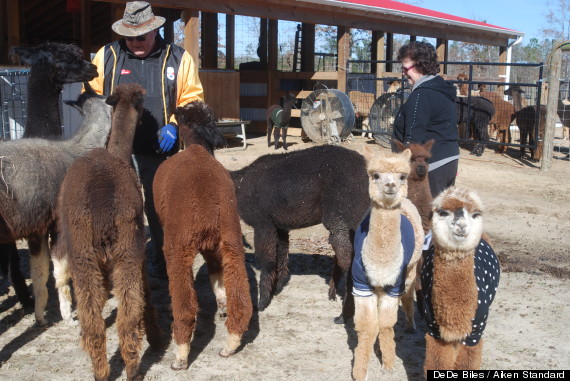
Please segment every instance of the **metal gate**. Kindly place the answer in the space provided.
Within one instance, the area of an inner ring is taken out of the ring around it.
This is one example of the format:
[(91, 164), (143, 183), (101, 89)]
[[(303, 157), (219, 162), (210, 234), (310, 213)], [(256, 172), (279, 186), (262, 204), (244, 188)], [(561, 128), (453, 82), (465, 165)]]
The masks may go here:
[[(496, 148), (517, 147), (536, 150), (539, 141), (544, 133), (539, 131), (540, 119), (545, 117), (545, 108), (539, 105), (547, 103), (542, 90), (543, 67), (542, 63), (519, 63), (439, 62), (447, 67), (446, 79), (458, 87), (457, 103), (460, 132), (460, 143), (473, 146), (481, 144)], [(411, 88), (401, 75), (401, 64), (397, 61), (386, 61), (350, 60), (346, 63), (348, 69), (346, 86), (347, 92), (355, 107), (357, 118), (354, 132), (371, 133), (379, 144), (388, 146), (392, 133), (394, 118), (400, 107), (410, 94)], [(495, 112), (486, 134), (480, 135), (474, 133), (473, 125), (480, 111), (477, 106), (481, 94), (486, 95), (493, 104)], [(530, 119), (513, 118), (512, 113), (526, 107), (531, 107), (533, 112)], [(376, 64), (384, 64), (388, 70), (380, 76), (370, 73), (370, 68)], [(522, 78), (525, 80), (507, 81), (505, 75), (499, 75), (499, 67), (505, 67), (511, 78)]]

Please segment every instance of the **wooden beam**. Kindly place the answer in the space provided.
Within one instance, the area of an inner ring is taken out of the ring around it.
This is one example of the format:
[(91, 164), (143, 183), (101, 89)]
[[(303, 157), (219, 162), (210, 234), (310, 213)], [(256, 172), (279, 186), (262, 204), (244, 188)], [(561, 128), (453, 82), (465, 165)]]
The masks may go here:
[(202, 61), (201, 68), (216, 69), (217, 65), (218, 37), (218, 17), (217, 13), (202, 12), (201, 53)]
[(303, 23), (302, 26), (301, 51), (301, 72), (309, 71), (311, 72), (315, 70), (315, 25), (311, 24)]
[[(438, 39), (436, 41), (436, 46), (437, 60), (441, 62), (442, 61), (447, 61), (448, 59), (448, 40)], [(443, 64), (440, 64), (440, 74), (447, 74), (447, 65)]]
[(271, 71), (277, 70), (278, 66), (278, 20), (269, 20), (268, 31), (268, 69)]
[(91, 32), (91, 2), (87, 0), (81, 0), (81, 45), (83, 49), (83, 55), (85, 60), (90, 60), (90, 54), (92, 49)]
[(409, 42), (415, 42), (417, 39), (418, 38), (414, 35), (410, 35), (409, 38)]
[[(371, 54), (371, 60), (385, 60), (385, 46), (384, 48), (385, 41), (384, 32), (380, 31), (372, 31)], [(386, 63), (378, 63), (372, 65), (372, 71), (376, 76), (377, 79), (380, 74), (384, 72), (386, 67)], [(376, 97), (383, 93), (383, 81), (376, 80)]]
[[(121, 4), (112, 4), (111, 8), (111, 12), (112, 20), (116, 21), (122, 19), (123, 17), (125, 6)], [(123, 37), (117, 34), (113, 31), (112, 33), (113, 37), (113, 40), (117, 40)]]
[(226, 69), (234, 69), (235, 65), (235, 16), (227, 14), (226, 17)]
[(268, 20), (265, 18), (260, 18), (260, 32), (257, 53), (261, 63), (268, 63)]
[(347, 91), (346, 90), (346, 81), (347, 61), (350, 55), (350, 29), (342, 26), (338, 26), (337, 33), (337, 58), (338, 56), (337, 65), (337, 89), (343, 92)]
[(200, 68), (199, 53), (199, 40), (200, 36), (199, 23), (199, 14), (198, 10), (192, 9), (185, 9), (182, 13), (182, 18), (185, 23), (184, 32), (184, 48), (192, 57), (196, 65)]
[(20, 33), (20, 9), (18, 0), (7, 0), (6, 16), (7, 28), (7, 49), (6, 54), (12, 47), (21, 46)]
[[(506, 46), (502, 46), (500, 47), (499, 48), (499, 63), (506, 63), (507, 61), (507, 48)], [(506, 81), (506, 69), (507, 69), (506, 65), (501, 65), (499, 66), (498, 67), (498, 76), (503, 80), (501, 81)], [(498, 85), (496, 90), (499, 95), (502, 96), (504, 95), (504, 91), (505, 89), (503, 85)]]

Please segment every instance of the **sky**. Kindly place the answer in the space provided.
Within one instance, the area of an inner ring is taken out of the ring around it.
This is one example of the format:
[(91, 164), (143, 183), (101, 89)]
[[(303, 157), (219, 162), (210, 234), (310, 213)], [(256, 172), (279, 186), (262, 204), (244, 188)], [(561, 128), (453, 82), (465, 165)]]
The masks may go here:
[(549, 7), (548, 4), (555, 4), (556, 0), (416, 0), (409, 3), (425, 8), (475, 20), (484, 21), (490, 24), (519, 31), (525, 33), (522, 43), (527, 44), (531, 38), (535, 37), (542, 40), (543, 36), (541, 30), (546, 27), (546, 14)]

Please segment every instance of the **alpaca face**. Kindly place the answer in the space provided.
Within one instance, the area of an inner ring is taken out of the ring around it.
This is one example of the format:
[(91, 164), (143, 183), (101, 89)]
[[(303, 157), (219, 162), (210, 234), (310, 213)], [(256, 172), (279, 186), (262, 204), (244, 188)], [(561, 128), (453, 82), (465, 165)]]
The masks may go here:
[(481, 201), (475, 193), (460, 188), (450, 187), (443, 192), (434, 200), (433, 205), (432, 229), (435, 240), (438, 245), (447, 249), (464, 251), (473, 249), (479, 244), (483, 229), (483, 209)]
[(367, 170), (369, 178), (369, 193), (372, 201), (381, 207), (386, 208), (390, 208), (398, 206), (403, 199), (407, 197), (407, 181), (410, 170), (410, 162), (411, 152), (408, 148), (402, 154), (393, 154), (376, 150), (374, 151), (365, 146), (364, 155), (367, 161)]

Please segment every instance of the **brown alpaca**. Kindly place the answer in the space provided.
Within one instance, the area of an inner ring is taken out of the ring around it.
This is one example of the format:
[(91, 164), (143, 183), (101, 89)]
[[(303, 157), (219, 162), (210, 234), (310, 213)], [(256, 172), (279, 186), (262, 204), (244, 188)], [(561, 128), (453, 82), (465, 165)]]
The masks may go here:
[(77, 304), (77, 311), (80, 324), (82, 346), (90, 355), (96, 380), (109, 380), (110, 370), (106, 356), (105, 322), (101, 314), (109, 293), (110, 284), (118, 301), (117, 325), (121, 354), (124, 361), (128, 380), (135, 380), (141, 377), (138, 373), (142, 337), (146, 328), (148, 341), (154, 349), (160, 345), (160, 337), (145, 277), (144, 255), (145, 245), (143, 204), (142, 197), (136, 176), (130, 165), (131, 150), (135, 129), (140, 119), (145, 91), (141, 86), (133, 84), (117, 86), (115, 91), (106, 101), (114, 107), (111, 133), (107, 149), (97, 148), (75, 162), (68, 171), (62, 184), (58, 199), (57, 212), (61, 235), (54, 254), (54, 272), (59, 293), (62, 316), (67, 321), (71, 321), (71, 297), (68, 283), (70, 275), (73, 281)]
[(416, 265), (421, 255), (424, 237), (419, 214), (407, 196), (407, 180), (410, 170), (411, 151), (407, 149), (401, 154), (395, 154), (378, 151), (374, 152), (371, 148), (365, 147), (364, 154), (367, 164), (367, 172), (369, 176), (369, 192), (372, 202), (370, 216), (365, 218), (359, 226), (355, 235), (355, 256), (352, 269), (354, 287), (353, 291), (355, 302), (355, 329), (358, 335), (358, 342), (354, 355), (353, 379), (366, 380), (369, 360), (377, 337), (382, 355), (383, 369), (393, 370), (396, 356), (393, 325), (397, 322), (398, 305), (401, 297), (408, 328), (415, 329), (412, 285), (416, 276)]
[(475, 193), (465, 189), (450, 187), (440, 194), (433, 202), (432, 232), (434, 244), (425, 255), (422, 271), (422, 284), (424, 292), (424, 315), (428, 328), (426, 336), (426, 357), (424, 367), (424, 374), (429, 370), (471, 370), (480, 368), (483, 342), (481, 338), (489, 310), (499, 282), (500, 270), (498, 259), (489, 245), (482, 237), (483, 223), (482, 219), (483, 206), (481, 201)]
[(201, 102), (192, 102), (182, 108), (178, 108), (176, 115), (180, 128), (180, 135), (187, 149), (171, 157), (159, 167), (153, 183), (154, 199), (160, 221), (164, 231), (164, 252), (167, 268), (174, 320), (172, 326), (173, 335), (177, 345), (176, 358), (170, 367), (175, 370), (187, 369), (192, 335), (195, 328), (198, 306), (192, 267), (196, 255), (200, 252), (206, 261), (212, 287), (220, 310), (227, 310), (226, 328), (229, 334), (220, 356), (227, 357), (234, 354), (241, 341), (242, 334), (247, 330), (252, 313), (252, 305), (245, 263), (245, 256), (234, 185), (227, 171), (213, 156), (213, 147), (224, 140), (215, 125), (215, 120), (209, 107)]
[[(403, 152), (407, 147), (411, 152), (411, 170), (408, 179), (408, 197), (417, 209), (421, 218), (423, 231), (426, 238), (423, 249), (426, 251), (431, 241), (431, 207), (433, 199), (430, 191), (428, 175), (429, 167), (428, 161), (431, 157), (431, 148), (435, 140), (431, 140), (422, 145), (420, 144), (411, 144), (406, 147), (399, 140), (393, 140), (398, 152)], [(416, 280), (415, 284), (416, 296), (416, 300), (420, 313), (423, 313), (423, 296), (420, 279), (422, 264), (422, 256), (420, 258), (416, 268)]]
[[(504, 143), (510, 143), (510, 126), (513, 115), (515, 111), (513, 104), (504, 100), (503, 97), (495, 92), (484, 91), (480, 91), (480, 96), (485, 98), (492, 102), (495, 108), (495, 113), (489, 122), (491, 131), (491, 134), (497, 131), (497, 141)], [(502, 153), (506, 151), (507, 147), (506, 145), (499, 145), (496, 152)]]

